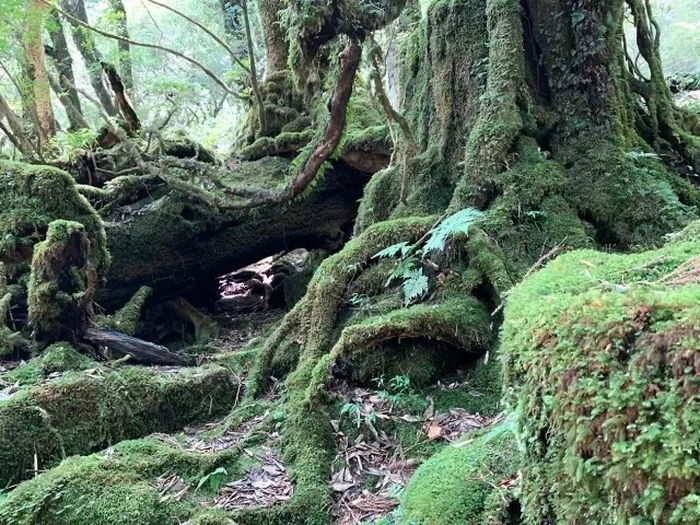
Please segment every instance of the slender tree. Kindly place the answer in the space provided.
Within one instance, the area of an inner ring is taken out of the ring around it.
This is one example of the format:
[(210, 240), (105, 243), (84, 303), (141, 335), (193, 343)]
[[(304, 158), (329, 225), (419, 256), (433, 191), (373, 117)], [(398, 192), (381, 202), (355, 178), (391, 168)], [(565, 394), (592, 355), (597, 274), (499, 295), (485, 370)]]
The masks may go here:
[(74, 41), (85, 63), (90, 79), (91, 84), (101, 104), (110, 116), (116, 115), (118, 111), (110, 94), (104, 83), (101, 64), (102, 58), (96, 47), (92, 33), (81, 24), (89, 25), (87, 14), (83, 0), (60, 0), (61, 9), (71, 15), (67, 20), (71, 27), (71, 33)]
[(54, 90), (59, 100), (64, 105), (70, 124), (70, 129), (74, 130), (87, 127), (83, 114), (79, 95), (75, 88), (75, 77), (73, 67), (73, 60), (67, 44), (61, 19), (59, 15), (55, 10), (51, 10), (48, 16), (48, 23), (46, 24), (51, 42), (51, 46), (45, 45), (46, 54), (52, 59), (56, 74), (51, 83), (56, 85)]
[(114, 19), (114, 23), (116, 27), (116, 34), (124, 38), (117, 42), (119, 53), (118, 61), (120, 76), (128, 93), (133, 91), (134, 85), (133, 70), (129, 37), (127, 14), (122, 0), (109, 0), (109, 7)]
[(43, 144), (56, 134), (56, 123), (51, 98), (51, 91), (49, 77), (46, 65), (45, 51), (42, 32), (45, 19), (47, 15), (48, 9), (45, 3), (39, 0), (31, 0), (27, 6), (26, 18), (22, 41), (25, 53), (28, 76), (31, 86), (30, 91), (37, 121), (37, 132)]

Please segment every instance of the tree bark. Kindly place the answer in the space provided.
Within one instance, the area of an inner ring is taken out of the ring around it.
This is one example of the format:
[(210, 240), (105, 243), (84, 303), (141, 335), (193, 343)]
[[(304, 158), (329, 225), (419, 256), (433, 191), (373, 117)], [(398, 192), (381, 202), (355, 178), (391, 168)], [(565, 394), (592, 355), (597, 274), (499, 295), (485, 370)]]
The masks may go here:
[[(130, 44), (121, 39), (118, 43), (119, 55), (118, 62), (120, 75), (122, 79), (127, 92), (132, 93), (134, 86), (132, 61), (131, 57)], [(115, 16), (116, 34), (126, 39), (130, 39), (128, 30), (127, 15), (122, 0), (109, 0), (109, 7), (111, 11)]]
[(266, 49), (266, 56), (265, 79), (269, 78), (273, 73), (288, 69), (288, 45), (284, 35), (284, 31), (280, 23), (280, 13), (285, 8), (285, 4), (284, 0), (258, 0), (258, 8), (265, 39)]
[[(103, 81), (101, 63), (101, 57), (96, 48), (92, 34), (79, 25), (77, 22), (68, 18), (67, 20), (71, 27), (71, 33), (74, 41), (85, 63), (90, 79), (91, 84), (96, 95), (108, 115), (113, 116), (117, 115), (118, 111)], [(88, 19), (83, 0), (61, 0), (62, 9), (83, 23), (88, 24)]]
[(56, 70), (57, 96), (64, 105), (69, 120), (71, 132), (86, 127), (79, 96), (77, 91), (74, 87), (75, 81), (73, 66), (73, 61), (68, 48), (61, 19), (56, 10), (51, 10), (49, 16), (48, 32), (52, 43), (51, 47), (46, 45), (46, 53), (53, 61)]
[(23, 36), (23, 44), (28, 70), (28, 76), (31, 83), (31, 96), (37, 119), (37, 131), (42, 143), (45, 143), (56, 134), (56, 123), (51, 100), (51, 91), (49, 77), (47, 72), (44, 46), (42, 34), (43, 23), (48, 7), (42, 0), (31, 0), (27, 9), (27, 19)]
[(107, 349), (113, 358), (129, 357), (130, 362), (149, 365), (184, 366), (190, 364), (188, 360), (181, 356), (173, 353), (165, 347), (124, 334), (114, 331), (89, 328), (84, 336), (85, 340), (98, 347)]
[(0, 93), (0, 119), (4, 118), (7, 120), (12, 136), (11, 138), (16, 145), (23, 157), (31, 157), (35, 149), (33, 145), (25, 133), (20, 118), (16, 115), (3, 96)]
[(113, 66), (106, 62), (102, 62), (102, 67), (109, 84), (114, 94), (120, 112), (124, 120), (124, 126), (126, 131), (131, 135), (135, 134), (141, 127), (141, 123), (128, 95), (126, 87), (121, 77)]

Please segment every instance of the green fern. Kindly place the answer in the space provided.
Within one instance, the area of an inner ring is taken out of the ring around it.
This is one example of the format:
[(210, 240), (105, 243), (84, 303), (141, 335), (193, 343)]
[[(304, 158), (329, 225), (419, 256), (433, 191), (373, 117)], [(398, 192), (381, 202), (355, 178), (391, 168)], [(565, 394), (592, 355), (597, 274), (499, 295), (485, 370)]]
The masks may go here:
[(405, 257), (408, 253), (410, 249), (410, 245), (406, 242), (402, 242), (390, 246), (382, 250), (373, 256), (373, 258), (391, 258), (395, 257), (401, 253), (401, 257)]
[(428, 277), (423, 272), (422, 268), (409, 271), (405, 276), (405, 279), (402, 285), (402, 288), (404, 296), (404, 304), (407, 305), (413, 301), (423, 296), (428, 290), (429, 286)]
[(470, 228), (475, 221), (484, 215), (483, 213), (473, 208), (465, 208), (448, 217), (432, 229), (429, 237), (422, 250), (422, 254), (426, 255), (432, 252), (439, 252), (444, 251), (447, 240), (451, 237), (457, 234), (461, 234), (468, 235)]
[(414, 272), (419, 260), (415, 257), (410, 257), (401, 260), (395, 268), (389, 277), (385, 285), (387, 288), (395, 279), (406, 279), (413, 270)]

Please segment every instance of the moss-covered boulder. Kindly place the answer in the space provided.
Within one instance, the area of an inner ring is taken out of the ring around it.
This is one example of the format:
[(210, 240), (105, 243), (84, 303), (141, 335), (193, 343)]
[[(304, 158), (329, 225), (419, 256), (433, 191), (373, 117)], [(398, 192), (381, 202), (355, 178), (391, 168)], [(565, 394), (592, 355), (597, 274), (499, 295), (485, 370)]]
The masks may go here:
[(227, 455), (197, 454), (148, 439), (134, 441), (125, 441), (98, 455), (69, 458), (53, 469), (19, 485), (0, 505), (0, 523), (11, 523), (17, 525), (78, 525), (83, 523), (106, 525), (159, 525), (181, 523), (177, 516), (192, 511), (172, 498), (163, 497), (153, 481), (165, 472), (177, 472), (187, 478), (192, 479), (212, 471)]
[(625, 256), (585, 250), (565, 254), (515, 288), (506, 307), (502, 343), (508, 403), (517, 415), (519, 437), (526, 453), (523, 469), (522, 502), (527, 523), (609, 524), (614, 523), (697, 523), (700, 519), (700, 396), (700, 239), (697, 222), (660, 249)]
[(36, 166), (8, 161), (0, 160), (0, 241), (0, 262), (6, 263), (8, 278), (16, 279), (20, 273), (26, 271), (31, 260), (34, 245), (44, 239), (49, 224), (55, 220), (61, 219), (74, 221), (83, 225), (91, 244), (89, 256), (92, 265), (98, 276), (103, 276), (108, 264), (108, 256), (106, 250), (106, 241), (101, 219), (83, 196), (78, 193), (73, 178), (66, 172), (46, 166)]
[(0, 486), (29, 477), (35, 467), (42, 469), (70, 455), (85, 454), (104, 448), (121, 440), (143, 436), (153, 432), (169, 432), (195, 421), (213, 418), (224, 413), (233, 405), (236, 394), (236, 379), (230, 371), (216, 365), (202, 368), (163, 371), (132, 367), (111, 371), (98, 370), (67, 374), (55, 380), (22, 389), (8, 400), (0, 401)]
[(449, 446), (425, 462), (416, 472), (403, 496), (399, 513), (401, 523), (419, 525), (449, 524), (454, 525), (473, 525), (486, 523), (490, 514), (500, 513), (500, 506), (490, 504), (499, 499), (490, 497), (493, 492), (505, 492), (518, 472), (519, 456), (511, 423), (503, 423), (474, 435), (468, 436), (465, 440)]

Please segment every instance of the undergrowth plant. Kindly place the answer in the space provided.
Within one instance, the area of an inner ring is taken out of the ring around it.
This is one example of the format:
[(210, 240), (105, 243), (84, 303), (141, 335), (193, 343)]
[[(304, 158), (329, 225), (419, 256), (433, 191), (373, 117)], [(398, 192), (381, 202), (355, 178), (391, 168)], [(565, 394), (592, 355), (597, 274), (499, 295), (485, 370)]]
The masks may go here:
[(450, 240), (458, 236), (468, 237), (471, 226), (484, 214), (472, 207), (461, 210), (445, 218), (432, 227), (427, 234), (413, 245), (405, 241), (391, 245), (375, 254), (374, 258), (380, 259), (397, 258), (398, 260), (384, 287), (389, 287), (396, 281), (400, 281), (404, 300), (404, 306), (408, 306), (427, 295), (430, 287), (430, 281), (424, 270), (424, 265), (429, 264), (430, 256), (444, 253)]

